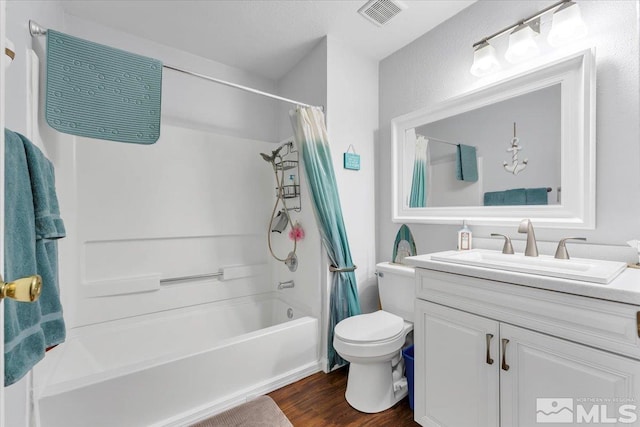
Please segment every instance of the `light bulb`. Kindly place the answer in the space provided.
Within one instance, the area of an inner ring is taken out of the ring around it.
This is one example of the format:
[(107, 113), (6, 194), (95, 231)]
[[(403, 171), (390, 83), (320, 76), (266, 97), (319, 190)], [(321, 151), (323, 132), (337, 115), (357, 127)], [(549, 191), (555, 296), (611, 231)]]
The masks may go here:
[(518, 63), (538, 55), (540, 51), (534, 38), (539, 34), (528, 24), (521, 24), (513, 31), (509, 37), (509, 46), (505, 54), (505, 59), (511, 63)]
[(553, 15), (552, 26), (547, 39), (550, 45), (555, 47), (560, 46), (572, 41), (585, 37), (588, 31), (586, 25), (582, 19), (580, 8), (575, 2), (567, 2), (555, 11)]
[(481, 77), (496, 71), (501, 68), (500, 64), (497, 58), (495, 48), (485, 41), (476, 47), (474, 54), (474, 60), (470, 70), (471, 74), (478, 77)]

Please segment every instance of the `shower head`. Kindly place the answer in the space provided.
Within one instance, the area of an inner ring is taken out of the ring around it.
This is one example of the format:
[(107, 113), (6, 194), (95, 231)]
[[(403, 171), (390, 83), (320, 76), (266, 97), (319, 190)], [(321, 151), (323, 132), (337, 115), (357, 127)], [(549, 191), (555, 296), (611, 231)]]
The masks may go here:
[(272, 151), (272, 158), (275, 159), (275, 156), (276, 158), (282, 149), (283, 149), (284, 145), (281, 146), (277, 148), (278, 149)]
[(264, 153), (260, 153), (260, 154), (265, 161), (273, 163), (280, 152), (284, 147), (284, 145), (281, 146), (272, 151), (271, 155), (266, 154)]
[(261, 155), (263, 159), (268, 162), (273, 162), (274, 158), (274, 156), (270, 156), (264, 153), (260, 153), (260, 157)]

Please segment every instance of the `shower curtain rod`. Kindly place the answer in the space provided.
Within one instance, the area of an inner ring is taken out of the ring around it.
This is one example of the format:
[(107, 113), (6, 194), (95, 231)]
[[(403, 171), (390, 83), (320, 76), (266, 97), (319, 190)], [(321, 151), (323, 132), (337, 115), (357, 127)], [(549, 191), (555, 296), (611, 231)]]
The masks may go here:
[[(179, 72), (213, 82), (263, 96), (277, 100), (304, 107), (319, 108), (324, 111), (324, 106), (315, 106), (290, 99), (256, 89), (244, 86), (238, 84), (215, 78), (202, 74), (168, 65), (163, 64), (163, 68), (164, 68)], [(29, 31), (32, 37), (45, 36), (48, 30), (32, 20), (29, 20)]]
[(415, 136), (420, 136), (428, 140), (429, 141), (433, 141), (450, 145), (455, 146), (461, 145), (458, 143), (454, 143), (444, 140), (423, 135), (419, 134), (418, 134)]

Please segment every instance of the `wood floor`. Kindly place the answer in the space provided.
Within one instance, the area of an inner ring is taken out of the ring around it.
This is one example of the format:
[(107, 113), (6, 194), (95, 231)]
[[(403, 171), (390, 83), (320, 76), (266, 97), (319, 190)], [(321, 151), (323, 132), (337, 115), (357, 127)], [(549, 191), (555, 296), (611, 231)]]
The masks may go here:
[(346, 401), (344, 395), (346, 388), (347, 368), (342, 368), (328, 374), (321, 372), (268, 394), (278, 405), (295, 427), (374, 427), (391, 426), (395, 427), (418, 426), (413, 420), (413, 413), (406, 398), (391, 408), (383, 412), (375, 414), (366, 414), (353, 409)]

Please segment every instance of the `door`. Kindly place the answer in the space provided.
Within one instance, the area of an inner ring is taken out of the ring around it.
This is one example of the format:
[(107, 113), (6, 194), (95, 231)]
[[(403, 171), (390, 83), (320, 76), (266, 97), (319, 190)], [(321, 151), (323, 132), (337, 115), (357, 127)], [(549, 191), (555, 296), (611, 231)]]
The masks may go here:
[(415, 420), (423, 426), (454, 427), (491, 427), (499, 425), (499, 392), (498, 388), (499, 368), (498, 345), (499, 323), (489, 319), (421, 300), (416, 300), (415, 346)]
[[(0, 1), (0, 103), (0, 171), (4, 172), (4, 153), (5, 101), (5, 64), (6, 58), (5, 53), (6, 5), (5, 1)], [(0, 427), (5, 427), (5, 413), (4, 368), (4, 305), (1, 299), (0, 301), (0, 377), (3, 381), (0, 385)], [(0, 173), (0, 260), (4, 260), (4, 173)], [(4, 262), (0, 262), (0, 274), (4, 276)]]
[(506, 324), (500, 324), (501, 344), (505, 349), (500, 365), (501, 415), (502, 427), (536, 427), (543, 423), (550, 425), (584, 424), (589, 425), (623, 425), (640, 426), (638, 418), (640, 407), (640, 361), (628, 358)]

